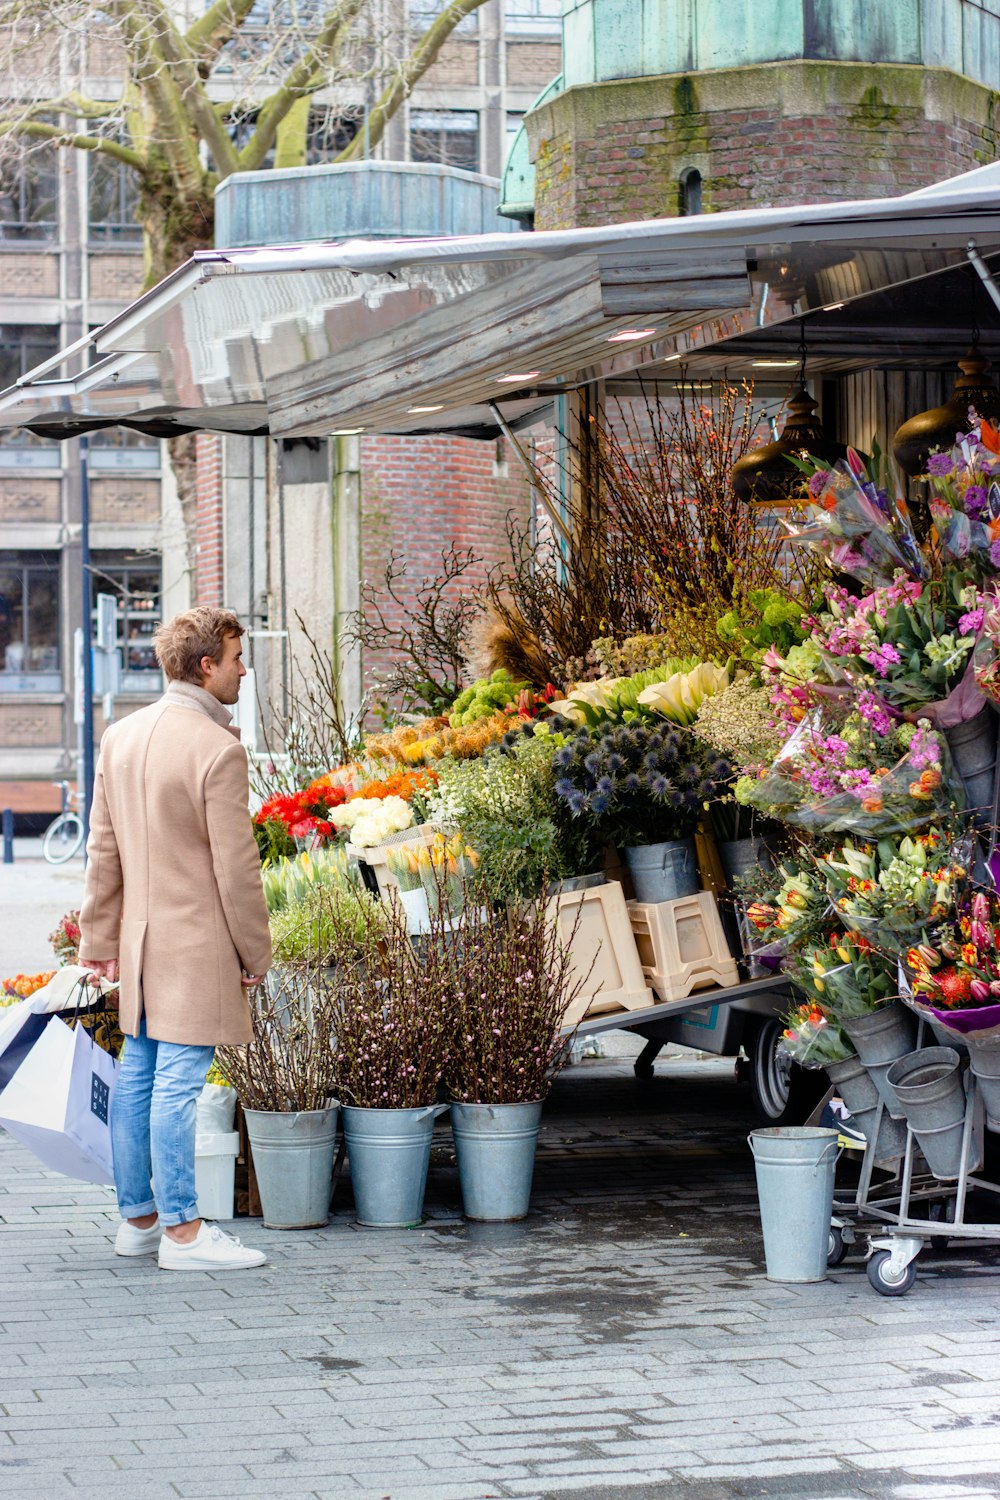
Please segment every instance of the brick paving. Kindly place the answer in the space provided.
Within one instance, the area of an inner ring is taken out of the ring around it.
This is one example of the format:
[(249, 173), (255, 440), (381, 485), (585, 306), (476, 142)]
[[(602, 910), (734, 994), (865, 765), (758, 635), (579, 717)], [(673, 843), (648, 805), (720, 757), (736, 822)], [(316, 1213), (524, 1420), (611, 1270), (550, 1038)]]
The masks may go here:
[(903, 1299), (877, 1297), (854, 1258), (819, 1285), (791, 1287), (765, 1281), (746, 1133), (752, 1126), (748, 1096), (726, 1063), (670, 1057), (647, 1085), (634, 1080), (627, 1057), (583, 1061), (560, 1078), (546, 1113), (531, 1217), (521, 1225), (477, 1228), (462, 1221), (447, 1128), (440, 1129), (430, 1176), (427, 1226), (414, 1232), (362, 1230), (352, 1222), (349, 1180), (342, 1181), (328, 1229), (284, 1234), (241, 1220), (237, 1232), (270, 1252), (268, 1268), (227, 1276), (159, 1273), (152, 1262), (117, 1260), (110, 1253), (115, 1220), (110, 1192), (49, 1175), (7, 1137), (0, 1138), (0, 1494), (9, 1498), (287, 1500), (733, 1500), (762, 1495), (802, 1500), (980, 1500), (1000, 1494), (998, 1251), (961, 1246), (921, 1256), (916, 1287)]

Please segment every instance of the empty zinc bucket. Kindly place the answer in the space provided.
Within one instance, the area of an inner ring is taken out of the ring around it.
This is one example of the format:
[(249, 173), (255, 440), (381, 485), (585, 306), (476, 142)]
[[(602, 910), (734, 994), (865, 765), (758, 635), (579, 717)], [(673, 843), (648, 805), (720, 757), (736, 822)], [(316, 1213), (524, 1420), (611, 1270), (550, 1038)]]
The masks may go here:
[(318, 1227), (328, 1223), (339, 1105), (322, 1110), (277, 1112), (244, 1110), (265, 1227), (283, 1229)]
[(954, 1178), (959, 1176), (966, 1103), (959, 1055), (953, 1048), (936, 1046), (921, 1049), (895, 1062), (889, 1071), (888, 1077), (930, 1170), (938, 1178)]
[(973, 718), (945, 730), (944, 734), (956, 770), (964, 787), (967, 806), (972, 814), (972, 821), (982, 833), (991, 833), (994, 780), (997, 756), (997, 715), (988, 702)]
[(844, 1020), (842, 1026), (870, 1075), (890, 1114), (897, 1119), (903, 1118), (903, 1112), (887, 1079), (889, 1068), (894, 1061), (912, 1052), (916, 1042), (917, 1017), (899, 1000), (868, 1014)]
[(854, 1056), (839, 1062), (827, 1064), (826, 1073), (850, 1112), (852, 1120), (863, 1133), (876, 1161), (890, 1161), (900, 1158), (905, 1152), (907, 1136), (905, 1121), (894, 1118), (884, 1109), (876, 1140), (876, 1125), (880, 1095), (868, 1070), (858, 1057)]
[(528, 1212), (535, 1156), (542, 1109), (542, 1101), (508, 1104), (452, 1103), (451, 1118), (465, 1215), (470, 1219), (484, 1221), (510, 1221), (524, 1218)]
[(358, 1223), (370, 1227), (413, 1227), (421, 1223), (435, 1119), (448, 1105), (414, 1108), (376, 1109), (347, 1106), (343, 1108), (344, 1132)]
[(768, 1280), (798, 1283), (819, 1281), (826, 1278), (838, 1134), (836, 1130), (818, 1127), (774, 1127), (754, 1131), (748, 1138), (754, 1158)]
[(1000, 1130), (1000, 1039), (991, 1044), (977, 1041), (974, 1036), (967, 1039), (971, 1070), (977, 1080), (979, 1091), (984, 1100), (987, 1123), (992, 1130)]
[(663, 842), (646, 846), (625, 847), (624, 853), (637, 898), (640, 902), (657, 903), (698, 893), (699, 886), (695, 844), (693, 838)]

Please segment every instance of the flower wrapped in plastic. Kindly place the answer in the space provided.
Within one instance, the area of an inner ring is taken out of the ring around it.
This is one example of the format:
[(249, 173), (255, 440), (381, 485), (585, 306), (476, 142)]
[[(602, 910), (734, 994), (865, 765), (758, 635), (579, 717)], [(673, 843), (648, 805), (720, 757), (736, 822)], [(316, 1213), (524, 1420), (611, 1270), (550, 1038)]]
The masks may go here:
[(995, 892), (978, 891), (970, 896), (960, 912), (932, 942), (909, 947), (900, 966), (905, 985), (900, 988), (905, 1000), (957, 1038), (974, 1037), (979, 1041), (1000, 1042), (1000, 899)]
[(437, 831), (429, 844), (407, 845), (386, 850), (387, 865), (404, 894), (422, 888), (426, 895), (429, 912), (435, 912), (442, 906), (451, 916), (460, 914), (475, 880), (479, 865), (479, 855), (465, 840), (460, 832), (449, 836)]
[(928, 501), (940, 553), (944, 561), (958, 563), (984, 581), (992, 580), (1000, 570), (1000, 466), (1000, 433), (985, 421), (965, 434), (958, 434), (951, 451), (932, 454), (927, 461), (925, 475), (921, 477), (928, 487)]
[(984, 607), (982, 627), (973, 652), (973, 670), (976, 685), (982, 695), (994, 704), (1000, 706), (1000, 606), (994, 603)]
[(757, 780), (743, 776), (735, 785), (737, 801), (811, 832), (860, 834), (874, 839), (914, 832), (949, 819), (965, 805), (964, 792), (953, 776), (946, 743), (924, 720), (915, 725), (885, 719), (885, 734), (858, 710), (838, 719), (835, 708), (814, 709), (798, 724), (773, 765)]
[(785, 1028), (778, 1045), (779, 1051), (801, 1066), (811, 1069), (820, 1069), (854, 1056), (854, 1048), (843, 1035), (839, 1026), (820, 1005), (813, 1001), (795, 1007), (784, 1019)]
[(747, 921), (755, 936), (752, 951), (754, 957), (772, 957), (788, 952), (795, 946), (825, 936), (831, 922), (832, 908), (824, 883), (809, 865), (794, 865), (789, 862), (771, 872), (772, 884), (766, 892), (759, 892), (746, 904), (745, 913)]
[(897, 961), (880, 953), (863, 934), (838, 929), (823, 943), (809, 944), (786, 958), (784, 967), (793, 983), (821, 1006), (830, 1017), (839, 1022), (866, 1015), (892, 1000), (898, 993)]
[(970, 837), (932, 828), (923, 833), (869, 842), (846, 841), (841, 847), (819, 857), (817, 863), (839, 918), (847, 927), (863, 932), (873, 943), (889, 953), (924, 941), (953, 916), (967, 889), (972, 853)]
[(915, 580), (927, 577), (928, 568), (902, 500), (890, 495), (887, 486), (880, 483), (880, 472), (884, 467), (878, 447), (874, 443), (871, 473), (853, 448), (830, 469), (816, 459), (791, 460), (810, 476), (808, 486), (811, 502), (801, 508), (805, 518), (800, 522), (784, 522), (794, 542), (818, 550), (833, 568), (867, 584), (890, 583), (900, 569)]

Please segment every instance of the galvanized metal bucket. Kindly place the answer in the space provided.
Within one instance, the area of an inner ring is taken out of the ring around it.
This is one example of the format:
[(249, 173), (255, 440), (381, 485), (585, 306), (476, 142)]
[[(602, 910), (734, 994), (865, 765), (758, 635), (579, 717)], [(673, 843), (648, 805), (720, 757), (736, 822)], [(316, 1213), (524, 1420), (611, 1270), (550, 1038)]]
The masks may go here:
[(280, 1229), (311, 1228), (328, 1223), (339, 1107), (334, 1105), (324, 1110), (296, 1112), (245, 1111), (245, 1115), (265, 1227)]
[(372, 1109), (344, 1105), (342, 1113), (344, 1132), (358, 1223), (370, 1227), (413, 1227), (421, 1223), (435, 1118), (450, 1106), (444, 1105), (405, 1109)]
[(927, 1047), (901, 1058), (891, 1066), (888, 1077), (930, 1170), (935, 1177), (947, 1179), (956, 1178), (960, 1172), (966, 1101), (959, 1054), (950, 1047)]
[(535, 1156), (543, 1101), (503, 1104), (452, 1103), (451, 1116), (465, 1216), (469, 1219), (483, 1221), (511, 1221), (525, 1218), (528, 1212)]
[(971, 1070), (977, 1080), (979, 1091), (984, 1101), (987, 1123), (990, 1129), (1000, 1131), (1000, 1038), (990, 1044), (977, 1042), (974, 1037), (967, 1037), (966, 1042), (969, 1054)]
[(821, 1281), (826, 1277), (837, 1151), (838, 1131), (819, 1127), (775, 1127), (753, 1131), (748, 1138), (754, 1158), (768, 1280), (797, 1283)]
[(997, 757), (998, 727), (997, 714), (988, 702), (973, 718), (943, 731), (956, 769), (965, 790), (967, 806), (972, 814), (972, 821), (982, 833), (990, 833)]
[(842, 1026), (870, 1075), (890, 1114), (897, 1119), (903, 1118), (903, 1111), (887, 1079), (889, 1068), (896, 1060), (910, 1053), (916, 1044), (917, 1022), (915, 1015), (899, 1000), (870, 1014), (845, 1020)]
[(623, 850), (637, 898), (641, 902), (655, 903), (696, 894), (699, 888), (695, 843), (692, 838), (641, 846), (627, 847)]
[(826, 1073), (850, 1112), (852, 1121), (863, 1132), (876, 1161), (891, 1161), (900, 1158), (905, 1152), (907, 1133), (905, 1121), (895, 1119), (884, 1109), (876, 1137), (876, 1123), (880, 1094), (867, 1069), (858, 1056), (854, 1056), (840, 1062), (827, 1064)]

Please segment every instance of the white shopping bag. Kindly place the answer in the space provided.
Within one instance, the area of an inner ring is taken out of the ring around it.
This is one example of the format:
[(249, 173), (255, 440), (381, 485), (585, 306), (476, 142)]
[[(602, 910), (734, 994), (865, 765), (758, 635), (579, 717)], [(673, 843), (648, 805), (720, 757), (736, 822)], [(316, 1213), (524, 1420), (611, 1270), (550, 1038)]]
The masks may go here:
[(110, 1119), (117, 1067), (114, 1058), (97, 1046), (83, 1027), (70, 1028), (59, 1017), (53, 1017), (0, 1095), (0, 1125), (50, 1168), (76, 1179), (101, 1184), (113, 1184)]
[(102, 1003), (104, 998), (114, 987), (102, 979), (98, 985), (90, 985), (87, 980), (94, 977), (80, 966), (66, 966), (56, 972), (48, 984), (23, 1001), (0, 1011), (0, 1090), (8, 1084), (46, 1029), (50, 1016), (57, 1012), (86, 1011)]

